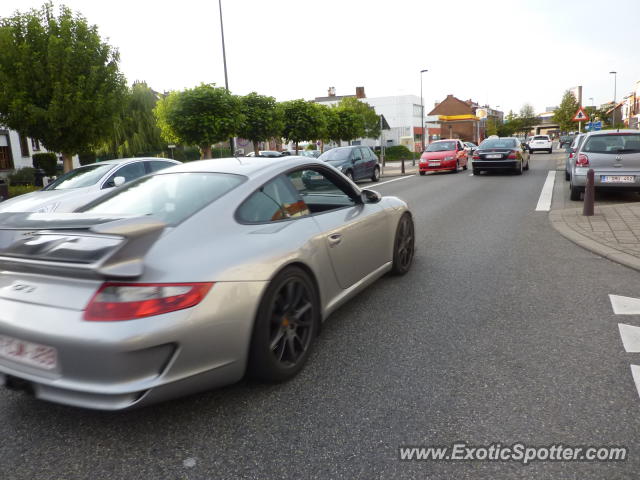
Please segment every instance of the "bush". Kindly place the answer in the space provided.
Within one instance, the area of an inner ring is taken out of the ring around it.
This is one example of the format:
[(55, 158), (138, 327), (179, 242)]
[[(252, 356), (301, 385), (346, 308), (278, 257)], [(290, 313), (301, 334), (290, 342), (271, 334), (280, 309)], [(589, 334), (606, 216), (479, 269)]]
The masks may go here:
[(398, 146), (385, 147), (385, 161), (390, 161), (406, 159), (414, 159), (414, 152), (411, 152), (406, 146), (402, 145), (396, 145)]
[(58, 160), (56, 154), (52, 152), (47, 152), (45, 153), (37, 153), (32, 156), (33, 162), (33, 167), (37, 169), (38, 168), (44, 170), (46, 176), (51, 177), (56, 175), (56, 168)]
[(14, 186), (25, 186), (34, 185), (34, 175), (35, 169), (32, 167), (24, 167), (17, 170), (13, 173), (8, 176), (9, 185)]
[(94, 152), (83, 152), (78, 154), (79, 160), (80, 165), (82, 166), (94, 163), (96, 163), (97, 159), (96, 153)]
[(38, 187), (30, 185), (31, 186), (9, 186), (9, 193), (8, 198), (10, 198), (14, 197), (34, 191), (40, 190), (40, 187)]

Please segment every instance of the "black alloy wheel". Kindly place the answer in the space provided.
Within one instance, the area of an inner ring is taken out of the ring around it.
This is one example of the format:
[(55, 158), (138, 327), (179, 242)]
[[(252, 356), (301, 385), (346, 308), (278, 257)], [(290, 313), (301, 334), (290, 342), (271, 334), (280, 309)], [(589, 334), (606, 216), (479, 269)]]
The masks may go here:
[(404, 213), (399, 222), (397, 227), (394, 245), (393, 264), (391, 273), (395, 275), (404, 275), (410, 270), (415, 251), (415, 237), (414, 224), (410, 213)]
[(373, 171), (371, 179), (374, 182), (378, 182), (380, 179), (380, 170), (378, 166), (376, 166)]
[(298, 267), (289, 267), (274, 278), (267, 289), (259, 309), (252, 339), (249, 363), (249, 372), (255, 377), (263, 381), (276, 382), (287, 380), (296, 375), (302, 368), (308, 357), (313, 340), (317, 332), (320, 319), (318, 295), (314, 284), (305, 271)]

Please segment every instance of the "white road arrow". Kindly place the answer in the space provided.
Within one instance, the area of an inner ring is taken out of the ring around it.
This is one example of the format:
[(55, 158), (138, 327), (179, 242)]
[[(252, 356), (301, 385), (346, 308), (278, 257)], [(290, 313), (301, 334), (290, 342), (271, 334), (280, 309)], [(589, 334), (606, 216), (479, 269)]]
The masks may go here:
[(636, 298), (614, 295), (609, 295), (612, 306), (614, 313), (618, 315), (640, 315), (640, 299)]
[(619, 329), (622, 341), (626, 352), (631, 353), (636, 353), (640, 352), (640, 327), (633, 326), (625, 324), (618, 324)]

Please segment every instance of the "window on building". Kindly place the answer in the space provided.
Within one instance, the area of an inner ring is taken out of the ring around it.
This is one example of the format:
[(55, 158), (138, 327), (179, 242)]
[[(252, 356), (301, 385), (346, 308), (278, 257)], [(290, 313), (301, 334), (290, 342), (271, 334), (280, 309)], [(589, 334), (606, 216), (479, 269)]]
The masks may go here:
[(34, 151), (40, 151), (40, 145), (39, 140), (32, 138), (31, 139), (31, 143), (33, 152)]
[(22, 135), (19, 136), (20, 144), (21, 156), (24, 157), (29, 157), (30, 155), (29, 149), (28, 146), (28, 140), (26, 136)]
[(11, 150), (9, 142), (9, 138), (7, 134), (0, 134), (0, 170), (10, 170), (14, 168)]

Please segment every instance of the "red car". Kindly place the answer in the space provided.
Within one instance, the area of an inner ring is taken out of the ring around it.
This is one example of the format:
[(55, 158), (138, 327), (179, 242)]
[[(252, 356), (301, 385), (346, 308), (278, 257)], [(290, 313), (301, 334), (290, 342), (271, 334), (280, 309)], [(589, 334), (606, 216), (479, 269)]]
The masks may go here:
[(461, 166), (465, 171), (468, 167), (468, 154), (462, 141), (455, 139), (446, 139), (433, 142), (427, 148), (421, 157), (419, 165), (419, 171), (420, 175), (424, 175), (428, 172), (450, 171), (456, 173)]

